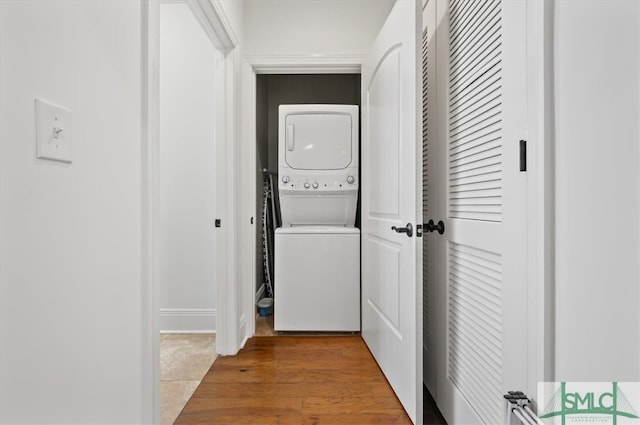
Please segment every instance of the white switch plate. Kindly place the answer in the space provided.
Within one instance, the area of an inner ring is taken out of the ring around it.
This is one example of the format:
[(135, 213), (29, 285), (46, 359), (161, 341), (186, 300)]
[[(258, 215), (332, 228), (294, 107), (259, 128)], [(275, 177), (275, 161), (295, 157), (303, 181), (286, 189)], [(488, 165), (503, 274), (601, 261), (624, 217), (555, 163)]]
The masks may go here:
[(38, 98), (35, 99), (36, 115), (36, 152), (37, 158), (53, 160), (72, 163), (72, 138), (71, 111), (66, 108), (50, 103)]

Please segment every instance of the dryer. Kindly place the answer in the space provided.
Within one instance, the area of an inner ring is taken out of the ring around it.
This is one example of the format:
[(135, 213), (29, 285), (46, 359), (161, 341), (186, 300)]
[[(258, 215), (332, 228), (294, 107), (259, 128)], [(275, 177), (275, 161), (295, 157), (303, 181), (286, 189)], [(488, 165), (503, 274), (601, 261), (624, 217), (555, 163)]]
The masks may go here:
[(279, 110), (279, 195), (283, 225), (275, 231), (275, 275), (274, 326), (276, 331), (360, 331), (360, 230), (354, 227), (357, 207), (359, 180), (359, 126), (358, 107), (354, 105), (280, 105)]
[(358, 175), (359, 145), (359, 135), (358, 106), (350, 105), (280, 105), (279, 112), (278, 154), (279, 164), (278, 172), (280, 177), (279, 192), (283, 227), (303, 225), (319, 225), (354, 226), (357, 203), (359, 182)]

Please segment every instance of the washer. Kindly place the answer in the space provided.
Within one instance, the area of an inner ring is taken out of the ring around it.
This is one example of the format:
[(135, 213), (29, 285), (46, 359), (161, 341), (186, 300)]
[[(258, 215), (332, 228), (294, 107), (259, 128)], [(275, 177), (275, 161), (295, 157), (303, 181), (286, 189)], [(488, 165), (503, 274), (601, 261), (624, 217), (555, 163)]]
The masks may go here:
[(275, 250), (276, 290), (274, 317), (274, 330), (279, 331), (360, 331), (360, 230), (352, 227), (324, 226), (301, 226), (275, 229)]

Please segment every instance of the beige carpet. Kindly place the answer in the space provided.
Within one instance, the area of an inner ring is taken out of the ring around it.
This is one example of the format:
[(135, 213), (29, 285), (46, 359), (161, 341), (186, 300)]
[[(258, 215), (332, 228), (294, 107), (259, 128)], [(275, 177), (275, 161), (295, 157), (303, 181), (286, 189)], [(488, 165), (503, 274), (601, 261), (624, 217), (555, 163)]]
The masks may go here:
[(161, 403), (161, 425), (171, 425), (175, 420), (195, 390), (215, 359), (215, 334), (161, 334), (160, 345), (161, 377), (160, 387)]

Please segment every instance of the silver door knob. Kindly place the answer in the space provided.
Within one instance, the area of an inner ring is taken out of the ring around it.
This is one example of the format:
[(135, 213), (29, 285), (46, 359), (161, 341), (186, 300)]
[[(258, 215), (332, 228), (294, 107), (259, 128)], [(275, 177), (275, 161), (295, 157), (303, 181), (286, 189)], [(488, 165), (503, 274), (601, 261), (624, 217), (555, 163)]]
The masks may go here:
[(286, 184), (287, 183), (290, 181), (290, 177), (288, 176), (283, 176), (282, 178), (282, 182)]
[(304, 185), (304, 186), (307, 190), (310, 186), (310, 183), (309, 182), (305, 182)]
[(350, 175), (351, 176), (348, 176), (346, 180), (348, 182), (346, 183), (353, 184), (355, 182), (355, 178), (354, 177)]

